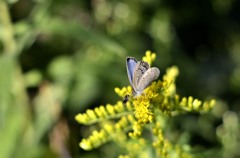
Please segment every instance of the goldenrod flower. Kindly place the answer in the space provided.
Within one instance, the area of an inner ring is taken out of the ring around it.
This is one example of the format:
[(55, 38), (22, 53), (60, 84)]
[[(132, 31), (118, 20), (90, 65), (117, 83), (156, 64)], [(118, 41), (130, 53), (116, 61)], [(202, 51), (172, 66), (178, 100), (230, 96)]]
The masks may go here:
[(143, 60), (144, 61), (148, 63), (149, 63), (150, 66), (155, 59), (156, 58), (156, 54), (151, 52), (152, 51), (147, 50), (149, 51), (146, 51), (145, 56), (142, 58)]
[[(127, 95), (133, 94), (131, 86), (120, 88), (116, 88), (114, 89), (117, 95), (121, 97), (120, 101), (119, 101), (114, 104), (108, 104), (105, 106), (102, 105), (91, 110), (89, 109), (84, 113), (76, 115), (75, 119), (82, 124), (88, 125), (99, 122), (100, 128), (99, 130), (94, 130), (88, 138), (84, 138), (80, 143), (80, 147), (86, 150), (90, 150), (98, 147), (108, 141), (113, 141), (126, 150), (127, 154), (120, 155), (121, 158), (133, 157), (146, 152), (146, 147), (149, 148), (149, 144), (153, 144), (151, 147), (155, 149), (159, 157), (168, 158), (172, 157), (172, 155), (185, 158), (191, 157), (191, 154), (185, 152), (181, 146), (172, 144), (165, 136), (164, 131), (160, 123), (161, 116), (174, 116), (182, 113), (191, 111), (200, 112), (207, 112), (216, 104), (215, 100), (206, 101), (204, 102), (190, 96), (181, 98), (176, 92), (175, 80), (179, 73), (178, 67), (175, 66), (168, 68), (165, 75), (163, 75), (163, 80), (159, 80), (152, 83), (149, 87), (145, 89), (141, 96), (134, 97), (130, 97), (128, 102), (124, 105), (121, 100), (123, 98)], [(151, 65), (156, 58), (156, 54), (148, 50), (142, 59)], [(144, 129), (149, 129), (150, 126), (150, 131), (154, 137), (151, 143), (145, 143), (150, 141), (141, 136)], [(135, 150), (128, 150), (133, 148)]]

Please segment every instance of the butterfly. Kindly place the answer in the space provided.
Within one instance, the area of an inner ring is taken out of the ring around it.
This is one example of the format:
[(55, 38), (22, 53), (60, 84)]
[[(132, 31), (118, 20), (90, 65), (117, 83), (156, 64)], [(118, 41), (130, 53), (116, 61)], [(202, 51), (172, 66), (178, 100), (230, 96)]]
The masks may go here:
[[(134, 97), (141, 95), (146, 88), (155, 80), (157, 79), (160, 74), (160, 70), (156, 67), (150, 67), (148, 63), (144, 61), (138, 61), (133, 57), (127, 57), (126, 60), (126, 64), (128, 77), (130, 84), (132, 88), (132, 93)], [(128, 101), (129, 95), (126, 95), (124, 98), (123, 103), (125, 103)]]

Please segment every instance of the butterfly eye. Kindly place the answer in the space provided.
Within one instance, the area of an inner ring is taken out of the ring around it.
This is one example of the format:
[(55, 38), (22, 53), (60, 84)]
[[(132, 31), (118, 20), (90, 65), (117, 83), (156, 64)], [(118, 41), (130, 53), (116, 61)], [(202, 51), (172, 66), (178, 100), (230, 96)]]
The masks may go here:
[(123, 100), (122, 102), (124, 105), (128, 102), (129, 98), (129, 95), (126, 95)]

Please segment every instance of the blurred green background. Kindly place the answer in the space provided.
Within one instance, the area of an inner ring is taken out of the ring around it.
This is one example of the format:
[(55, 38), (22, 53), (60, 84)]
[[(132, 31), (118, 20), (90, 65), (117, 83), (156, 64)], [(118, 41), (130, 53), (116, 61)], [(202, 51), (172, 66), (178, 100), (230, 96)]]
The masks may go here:
[(209, 114), (202, 116), (195, 114), (185, 115), (174, 120), (175, 131), (181, 133), (188, 133), (189, 141), (191, 146), (201, 146), (201, 150), (209, 149), (213, 153), (217, 153), (224, 157), (240, 157), (240, 152), (238, 148), (240, 144), (239, 124), (240, 100), (240, 1), (234, 0), (200, 0), (196, 1), (188, 0), (179, 1), (155, 0), (112, 1), (102, 0), (71, 0), (67, 1), (61, 0), (0, 0), (0, 157), (6, 158), (11, 157), (94, 157), (114, 157), (114, 151), (118, 149), (107, 144), (101, 148), (91, 151), (85, 151), (79, 148), (78, 144), (82, 138), (89, 135), (89, 128), (78, 124), (74, 119), (75, 115), (93, 107), (110, 103), (114, 104), (118, 100), (122, 100), (114, 92), (114, 87), (121, 87), (129, 85), (126, 72), (125, 63), (126, 56), (133, 56), (139, 60), (144, 56), (146, 49), (157, 53), (157, 58), (154, 64), (161, 70), (160, 79), (168, 66), (177, 65), (180, 70), (180, 75), (177, 80), (177, 91), (182, 96), (192, 96), (202, 99), (216, 98), (218, 102), (217, 107)]

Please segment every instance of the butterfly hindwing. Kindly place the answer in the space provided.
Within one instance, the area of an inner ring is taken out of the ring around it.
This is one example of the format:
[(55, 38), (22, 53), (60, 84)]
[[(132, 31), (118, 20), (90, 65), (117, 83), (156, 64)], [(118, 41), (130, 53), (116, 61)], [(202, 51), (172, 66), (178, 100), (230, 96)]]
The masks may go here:
[(141, 92), (150, 85), (153, 81), (157, 79), (160, 74), (160, 70), (158, 68), (155, 67), (149, 68), (144, 74), (141, 78), (139, 82), (138, 81), (137, 90)]
[(133, 80), (133, 85), (132, 83), (134, 91), (137, 92), (139, 88), (138, 87), (139, 82), (142, 77), (149, 68), (149, 64), (146, 62), (142, 61), (138, 61), (136, 66), (134, 70), (133, 77), (134, 75)]

